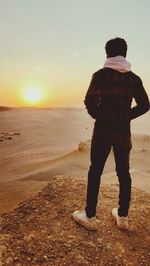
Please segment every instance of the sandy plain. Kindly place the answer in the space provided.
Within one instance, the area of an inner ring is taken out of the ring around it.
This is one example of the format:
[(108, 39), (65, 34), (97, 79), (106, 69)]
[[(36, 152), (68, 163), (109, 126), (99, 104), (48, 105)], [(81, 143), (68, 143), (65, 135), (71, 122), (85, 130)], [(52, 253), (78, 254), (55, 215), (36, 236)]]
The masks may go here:
[[(90, 141), (94, 122), (83, 108), (65, 108), (43, 109), (21, 108), (17, 108), (11, 110), (0, 112), (0, 213), (6, 212), (17, 206), (21, 201), (26, 199), (35, 194), (48, 184), (51, 178), (58, 175), (66, 175), (78, 179), (87, 176), (88, 169), (90, 162)], [(133, 183), (133, 187), (140, 189), (148, 193), (150, 192), (150, 182), (149, 178), (150, 174), (149, 160), (150, 156), (150, 127), (149, 125), (150, 117), (149, 113), (132, 122), (132, 139), (133, 147), (131, 153), (131, 162), (130, 164)], [(119, 183), (115, 172), (115, 167), (113, 153), (111, 152), (105, 167), (101, 183), (106, 185)]]

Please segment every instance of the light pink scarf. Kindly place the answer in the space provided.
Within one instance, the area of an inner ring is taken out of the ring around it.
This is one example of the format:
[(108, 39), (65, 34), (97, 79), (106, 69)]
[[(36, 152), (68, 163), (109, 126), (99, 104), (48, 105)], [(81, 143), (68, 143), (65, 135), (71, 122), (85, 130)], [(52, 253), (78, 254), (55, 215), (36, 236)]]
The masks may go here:
[(113, 57), (107, 58), (104, 64), (104, 67), (111, 68), (123, 73), (130, 71), (131, 71), (131, 64), (127, 61), (125, 57), (121, 56), (117, 56)]

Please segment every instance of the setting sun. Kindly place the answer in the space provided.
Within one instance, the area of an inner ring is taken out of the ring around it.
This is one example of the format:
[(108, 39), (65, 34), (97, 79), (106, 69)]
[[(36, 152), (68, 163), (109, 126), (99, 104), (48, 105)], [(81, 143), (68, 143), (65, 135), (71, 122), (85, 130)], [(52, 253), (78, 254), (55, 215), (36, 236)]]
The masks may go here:
[(23, 94), (24, 102), (25, 100), (28, 104), (32, 104), (32, 105), (41, 103), (41, 101), (42, 101), (44, 97), (42, 88), (37, 86), (27, 86), (29, 87), (25, 87), (23, 90)]

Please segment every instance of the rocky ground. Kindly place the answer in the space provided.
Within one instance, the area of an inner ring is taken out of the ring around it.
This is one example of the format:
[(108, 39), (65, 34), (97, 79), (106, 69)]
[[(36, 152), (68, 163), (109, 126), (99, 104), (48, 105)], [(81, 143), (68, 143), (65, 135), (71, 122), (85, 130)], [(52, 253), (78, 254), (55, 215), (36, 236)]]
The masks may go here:
[(118, 229), (114, 220), (111, 214), (111, 209), (117, 205), (118, 186), (114, 185), (101, 187), (100, 203), (97, 210), (97, 215), (100, 221), (98, 232), (92, 232), (88, 231), (79, 225), (75, 223), (70, 214), (75, 210), (84, 208), (86, 191), (86, 178), (75, 178), (68, 176), (58, 176), (52, 178), (49, 184), (40, 192), (35, 196), (21, 203), (17, 208), (10, 212), (1, 215), (0, 258), (0, 265), (19, 266), (41, 265), (46, 266), (50, 265), (57, 266), (66, 265), (70, 266), (83, 265), (110, 265), (114, 266), (135, 265), (135, 266), (144, 265), (148, 266), (150, 262), (150, 212), (148, 207), (150, 202), (150, 195), (133, 188), (132, 201), (129, 218), (130, 228), (128, 231), (122, 231)]

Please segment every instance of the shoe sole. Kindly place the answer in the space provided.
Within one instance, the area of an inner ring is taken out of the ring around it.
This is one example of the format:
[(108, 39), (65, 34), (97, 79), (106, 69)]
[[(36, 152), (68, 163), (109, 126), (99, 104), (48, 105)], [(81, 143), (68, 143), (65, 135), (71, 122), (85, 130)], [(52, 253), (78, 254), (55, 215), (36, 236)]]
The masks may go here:
[(129, 225), (128, 227), (124, 226), (119, 226), (117, 223), (118, 228), (122, 230), (124, 230), (124, 231), (129, 229)]
[(94, 226), (92, 227), (91, 225), (84, 222), (76, 217), (77, 216), (72, 215), (73, 219), (79, 224), (81, 225), (88, 230), (92, 231), (96, 231), (97, 229), (97, 225), (96, 227)]

